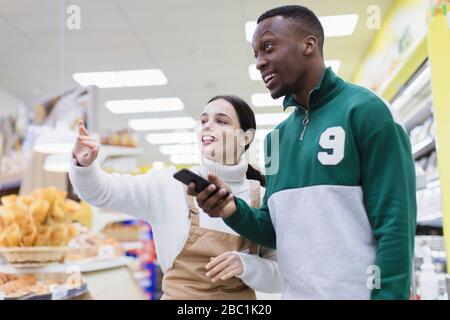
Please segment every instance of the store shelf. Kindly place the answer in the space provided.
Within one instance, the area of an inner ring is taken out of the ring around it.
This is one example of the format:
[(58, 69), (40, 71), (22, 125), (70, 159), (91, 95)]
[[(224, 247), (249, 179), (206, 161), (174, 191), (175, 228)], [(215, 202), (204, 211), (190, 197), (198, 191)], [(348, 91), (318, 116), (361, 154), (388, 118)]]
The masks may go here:
[(431, 116), (432, 116), (432, 105), (433, 105), (431, 96), (429, 96), (423, 100), (419, 105), (419, 106), (414, 109), (410, 112), (402, 119), (406, 128), (408, 132), (413, 128), (418, 125), (422, 123)]
[(439, 174), (437, 171), (427, 176), (427, 182), (428, 184), (435, 183), (437, 182), (435, 181), (440, 181), (439, 178)]
[(108, 211), (94, 207), (93, 208), (93, 226), (92, 231), (97, 233), (102, 231), (104, 227), (110, 223), (131, 220), (136, 220), (138, 219), (134, 217), (123, 213)]
[(11, 175), (10, 176), (0, 177), (0, 191), (2, 190), (6, 190), (20, 187), (22, 179), (22, 173), (19, 174)]
[(409, 47), (408, 52), (405, 52), (404, 57), (402, 61), (380, 87), (378, 91), (385, 99), (390, 101), (398, 92), (402, 90), (407, 82), (422, 65), (427, 59), (428, 54), (427, 45), (427, 37), (425, 36)]
[(111, 269), (120, 267), (127, 266), (131, 259), (127, 257), (120, 257), (120, 258), (109, 260), (87, 261), (75, 262), (60, 264), (56, 263), (43, 267), (23, 267), (17, 268), (13, 266), (9, 265), (0, 265), (0, 272), (5, 273), (12, 274), (35, 273), (66, 273), (72, 267), (77, 267), (81, 273), (99, 271)]
[(134, 241), (136, 242), (120, 242), (120, 243), (125, 251), (132, 250), (139, 250), (143, 249), (144, 246), (142, 242), (138, 241)]
[(104, 160), (111, 157), (128, 156), (137, 156), (141, 155), (144, 151), (140, 148), (134, 147), (126, 147), (116, 146), (106, 145), (102, 145), (100, 146), (99, 157)]
[(418, 143), (417, 143), (412, 147), (412, 151), (414, 160), (416, 160), (426, 155), (435, 149), (435, 141), (432, 137), (428, 137)]
[(428, 226), (433, 227), (442, 228), (442, 223), (443, 219), (442, 212), (439, 212), (434, 214), (428, 215), (418, 216), (417, 219), (417, 225), (422, 226)]

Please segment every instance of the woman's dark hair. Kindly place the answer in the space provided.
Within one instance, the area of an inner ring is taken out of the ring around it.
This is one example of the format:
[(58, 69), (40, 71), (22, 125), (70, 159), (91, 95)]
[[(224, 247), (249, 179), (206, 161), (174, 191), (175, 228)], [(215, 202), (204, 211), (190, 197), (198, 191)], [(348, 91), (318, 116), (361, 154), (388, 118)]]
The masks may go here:
[[(230, 103), (234, 108), (238, 116), (239, 121), (241, 129), (245, 132), (248, 130), (256, 131), (256, 123), (255, 116), (253, 111), (247, 103), (242, 99), (236, 96), (232, 95), (219, 95), (209, 99), (208, 103), (221, 99), (226, 101)], [(260, 171), (254, 168), (249, 164), (246, 174), (247, 179), (253, 180), (257, 180), (260, 182), (261, 186), (265, 187), (265, 178)], [(246, 151), (249, 147), (251, 142), (244, 147)]]

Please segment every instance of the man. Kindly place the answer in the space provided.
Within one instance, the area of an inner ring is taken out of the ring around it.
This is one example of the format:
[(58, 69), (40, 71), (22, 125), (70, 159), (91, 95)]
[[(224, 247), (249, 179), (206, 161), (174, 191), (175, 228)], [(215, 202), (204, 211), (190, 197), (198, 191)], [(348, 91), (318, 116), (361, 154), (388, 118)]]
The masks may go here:
[[(283, 279), (283, 299), (409, 299), (416, 215), (415, 186), (415, 174), (409, 139), (402, 126), (397, 123), (384, 102), (367, 89), (345, 82), (324, 66), (323, 54), (324, 32), (319, 20), (313, 12), (303, 6), (282, 6), (268, 11), (259, 17), (252, 43), (258, 67), (272, 98), (284, 97), (284, 107), (294, 106), (295, 110), (288, 118), (277, 126), (279, 137), (279, 171), (267, 176), (266, 189), (263, 205), (258, 209), (251, 209), (242, 199), (226, 196), (227, 186), (213, 175), (207, 176), (214, 184), (198, 195), (190, 185), (189, 194), (197, 196), (198, 205), (210, 215), (222, 217), (231, 228), (251, 240), (266, 246), (277, 248), (278, 260)], [(272, 131), (266, 138), (266, 155), (270, 155), (275, 136)]]

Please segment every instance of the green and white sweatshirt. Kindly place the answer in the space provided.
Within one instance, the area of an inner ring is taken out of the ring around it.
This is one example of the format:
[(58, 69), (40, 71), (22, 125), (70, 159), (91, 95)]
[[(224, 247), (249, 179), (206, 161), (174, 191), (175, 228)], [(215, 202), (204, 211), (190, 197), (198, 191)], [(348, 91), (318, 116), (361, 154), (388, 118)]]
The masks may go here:
[(289, 95), (284, 98), (284, 107), (295, 106), (295, 111), (266, 136), (266, 162), (267, 184), (263, 204), (259, 209), (253, 209), (243, 200), (236, 198), (237, 211), (224, 221), (232, 228), (249, 239), (268, 247), (277, 248), (279, 266), (283, 279), (283, 299), (408, 299), (410, 290), (416, 218), (416, 202), (415, 173), (409, 138), (403, 127), (395, 120), (388, 107), (379, 97), (367, 89), (345, 82), (327, 68), (318, 84), (310, 94), (308, 112)]

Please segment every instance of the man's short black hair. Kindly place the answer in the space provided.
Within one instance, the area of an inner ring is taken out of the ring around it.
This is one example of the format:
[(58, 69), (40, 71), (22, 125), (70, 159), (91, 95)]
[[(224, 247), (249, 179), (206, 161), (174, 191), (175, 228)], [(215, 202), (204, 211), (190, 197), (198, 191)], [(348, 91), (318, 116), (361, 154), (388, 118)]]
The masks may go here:
[(297, 5), (285, 5), (287, 6), (282, 6), (271, 9), (265, 12), (258, 18), (257, 23), (259, 23), (264, 20), (271, 17), (280, 16), (293, 22), (298, 24), (301, 29), (305, 29), (313, 35), (317, 37), (318, 41), (318, 45), (321, 52), (323, 52), (324, 36), (324, 31), (322, 25), (320, 21), (313, 11), (303, 6)]

